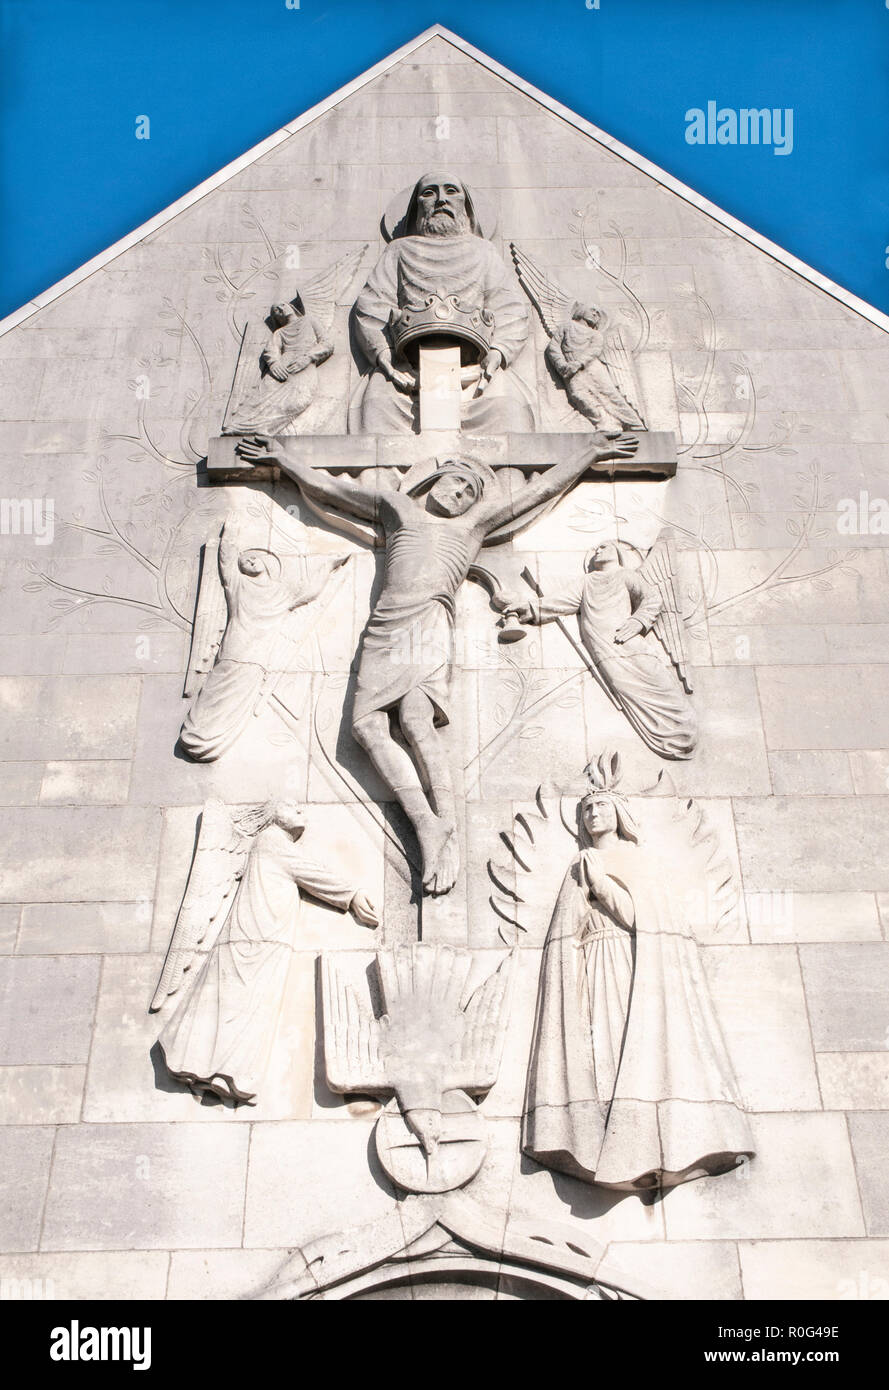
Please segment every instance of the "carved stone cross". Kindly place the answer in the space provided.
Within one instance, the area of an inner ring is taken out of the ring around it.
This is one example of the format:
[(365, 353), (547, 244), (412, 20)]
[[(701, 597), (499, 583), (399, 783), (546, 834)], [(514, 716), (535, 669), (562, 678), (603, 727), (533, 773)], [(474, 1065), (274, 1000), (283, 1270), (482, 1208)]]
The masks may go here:
[[(532, 481), (552, 468), (578, 460), (591, 437), (588, 433), (475, 435), (460, 430), (460, 377), (459, 348), (437, 345), (422, 346), (419, 356), (420, 433), (411, 435), (293, 435), (276, 439), (273, 448), (285, 465), (291, 462), (321, 473), (359, 480), (361, 487), (381, 488), (380, 471), (395, 469), (402, 473), (432, 458), (474, 458), (495, 472), (506, 496), (518, 500)], [(461, 871), (450, 890), (422, 895), (420, 902), (422, 940), (459, 945), (468, 942), (466, 873), (467, 855), (459, 702), (455, 702), (450, 726), (437, 731), (447, 750), (456, 814)], [(674, 435), (668, 432), (639, 431), (639, 447), (631, 458), (599, 460), (587, 470), (591, 476), (603, 478), (665, 478), (675, 473), (677, 462)], [(212, 440), (207, 465), (207, 482), (229, 484), (277, 477), (281, 470), (276, 463), (246, 464), (235, 452), (238, 436), (225, 436)], [(508, 540), (551, 506), (551, 502), (527, 510), (489, 533), (487, 544)]]
[[(421, 458), (440, 452), (443, 446), (462, 455), (479, 457), (492, 467), (515, 469), (524, 474), (537, 473), (580, 452), (589, 436), (584, 432), (472, 435), (439, 424), (419, 435), (297, 435), (276, 439), (276, 447), (320, 470), (355, 475), (368, 468), (405, 468)], [(676, 439), (672, 431), (638, 431), (639, 446), (634, 457), (592, 466), (588, 471), (589, 478), (618, 479), (665, 479), (675, 475), (677, 467)], [(239, 436), (228, 435), (211, 439), (204, 477), (207, 483), (227, 485), (277, 477), (277, 468), (246, 464), (234, 453)], [(446, 406), (444, 397), (435, 399), (435, 406)], [(445, 418), (436, 412), (432, 418)]]

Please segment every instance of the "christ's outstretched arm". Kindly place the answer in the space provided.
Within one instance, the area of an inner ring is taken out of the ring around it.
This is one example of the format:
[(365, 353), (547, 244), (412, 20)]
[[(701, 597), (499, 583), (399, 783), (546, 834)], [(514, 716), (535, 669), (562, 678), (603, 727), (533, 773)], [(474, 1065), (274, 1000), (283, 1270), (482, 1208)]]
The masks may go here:
[(484, 518), (486, 531), (490, 531), (511, 520), (562, 494), (575, 484), (589, 467), (605, 460), (631, 458), (638, 447), (638, 440), (635, 436), (616, 433), (598, 432), (592, 436), (592, 448), (587, 447), (574, 458), (553, 465), (530, 481), (513, 496), (503, 501), (495, 500), (487, 510)]
[(288, 476), (294, 480), (307, 497), (334, 507), (366, 520), (377, 521), (380, 494), (344, 477), (335, 477), (294, 459), (275, 449), (273, 440), (260, 436), (242, 439), (237, 446), (239, 456), (252, 463), (274, 463)]

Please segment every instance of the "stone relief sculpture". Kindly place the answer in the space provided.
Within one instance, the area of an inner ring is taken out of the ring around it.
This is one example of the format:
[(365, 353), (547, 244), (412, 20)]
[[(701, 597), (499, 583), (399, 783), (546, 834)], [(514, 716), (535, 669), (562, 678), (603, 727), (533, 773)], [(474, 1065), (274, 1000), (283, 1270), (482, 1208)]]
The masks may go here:
[[(349, 432), (391, 437), (318, 447), (318, 368), (334, 351), (333, 312), (363, 253), (345, 257), (245, 331), (225, 422), (215, 482), (251, 482), (231, 458), (265, 467), (251, 478), (262, 486), (290, 478), (315, 516), (385, 550), (353, 678), (337, 678), (321, 723), (337, 728), (342, 689), (354, 738), (409, 819), (421, 853), (422, 892), (441, 900), (419, 904), (423, 940), (377, 952), (370, 972), (363, 953), (322, 954), (320, 1027), (328, 1086), (385, 1102), (375, 1125), (376, 1156), (400, 1196), (395, 1222), (316, 1241), (295, 1281), (299, 1296), (315, 1297), (363, 1275), (366, 1247), (397, 1263), (466, 1249), (575, 1282), (585, 1298), (625, 1287), (573, 1224), (557, 1233), (480, 1203), (471, 1186), (484, 1165), (489, 1141), (478, 1104), (497, 1079), (507, 1029), (515, 949), (471, 989), (481, 953), (469, 949), (474, 886), (460, 878), (468, 818), (460, 812), (467, 750), (445, 731), (452, 717), (456, 597), (465, 578), (480, 578), (501, 613), (500, 643), (522, 641), (526, 626), (557, 621), (594, 679), (651, 750), (666, 758), (690, 758), (698, 735), (671, 549), (663, 539), (646, 555), (616, 540), (596, 548), (573, 585), (535, 594), (504, 594), (497, 571), (477, 564), (482, 546), (502, 543), (551, 509), (589, 468), (613, 478), (615, 461), (630, 460), (647, 477), (675, 472), (675, 441), (671, 433), (621, 434), (646, 427), (632, 358), (602, 310), (563, 293), (513, 244), (511, 265), (494, 248), (486, 202), (448, 170), (428, 173), (391, 204), (383, 223), (389, 240), (352, 310), (353, 342), (368, 369), (350, 403)], [(600, 759), (580, 811), (580, 848), (565, 877), (545, 942), (520, 1141), (515, 1107), (510, 1141), (537, 1162), (590, 1184), (645, 1194), (731, 1168), (753, 1155), (752, 1142), (689, 922), (670, 875), (630, 814), (615, 759)], [(152, 1008), (176, 996), (158, 1042), (168, 1073), (198, 1094), (255, 1104), (274, 1045), (305, 893), (375, 928), (378, 912), (349, 877), (302, 854), (303, 812), (274, 794), (244, 813), (207, 801), (187, 886)], [(186, 689), (193, 702), (179, 734), (182, 750), (199, 762), (227, 753), (300, 663), (300, 645), (317, 618), (298, 613), (316, 600), (347, 556), (315, 556), (252, 536), (234, 512), (205, 550)], [(572, 406), (595, 431), (575, 457), (567, 432), (549, 465), (502, 437), (484, 464), (453, 443), (421, 462), (407, 435), (437, 431), (507, 435), (535, 430), (534, 398), (514, 368), (531, 332), (527, 293), (549, 334), (545, 359)], [(415, 863), (411, 859), (396, 888), (392, 930), (400, 932)], [(344, 783), (360, 814), (386, 819), (355, 780)], [(415, 1224), (421, 1250), (404, 1233)]]
[(292, 951), (299, 926), (301, 892), (353, 915), (360, 923), (373, 928), (380, 922), (371, 900), (340, 872), (312, 860), (297, 848), (305, 827), (304, 815), (297, 805), (281, 799), (236, 815), (218, 800), (209, 800), (204, 807), (194, 859), (170, 945), (151, 1008), (158, 1011), (169, 996), (189, 986), (158, 1039), (169, 1073), (199, 1094), (206, 1092), (239, 1103), (254, 1103), (264, 1077), (282, 1005)]
[[(514, 493), (503, 492), (492, 470), (483, 464), (454, 458), (418, 464), (404, 475), (399, 488), (376, 489), (313, 469), (265, 440), (244, 440), (237, 449), (246, 460), (274, 463), (297, 483), (309, 502), (318, 502), (380, 525), (386, 538), (385, 577), (363, 636), (352, 709), (352, 733), (409, 817), (421, 846), (423, 886), (427, 894), (446, 894), (454, 885), (459, 869), (456, 811), (449, 759), (437, 731), (449, 722), (455, 596), (487, 537), (503, 524), (566, 492), (594, 461), (630, 457), (637, 446), (634, 437), (611, 439), (602, 434), (594, 437), (592, 451), (553, 465)], [(396, 719), (405, 743), (396, 740), (392, 719)]]
[[(698, 730), (696, 714), (688, 695), (692, 688), (687, 665), (682, 622), (675, 587), (675, 566), (669, 543), (660, 538), (637, 569), (627, 564), (633, 548), (618, 542), (604, 542), (589, 554), (585, 574), (573, 585), (555, 593), (528, 600), (503, 593), (493, 599), (495, 606), (517, 617), (519, 622), (541, 624), (577, 614), (581, 647), (563, 624), (563, 631), (583, 657), (593, 677), (652, 751), (669, 760), (690, 758), (696, 745)], [(525, 577), (537, 588), (527, 571)]]
[(180, 747), (195, 761), (213, 761), (233, 746), (251, 719), (274, 694), (275, 685), (283, 672), (292, 669), (296, 648), (290, 629), (293, 613), (318, 598), (331, 574), (345, 563), (349, 556), (313, 556), (278, 554), (270, 549), (246, 543), (245, 522), (233, 511), (226, 518), (217, 544), (205, 549), (204, 568), (199, 593), (185, 694), (195, 695), (180, 732)]
[(338, 296), (348, 286), (367, 247), (345, 257), (309, 281), (291, 300), (273, 304), (263, 325), (249, 325), (245, 328), (223, 429), (223, 434), (250, 434), (259, 432), (285, 436), (299, 432), (299, 418), (315, 398), (318, 387), (318, 367), (334, 353), (332, 334), (334, 311)]
[(324, 1040), (327, 1081), (333, 1091), (395, 1096), (379, 1118), (375, 1140), (381, 1162), (398, 1187), (415, 1192), (443, 1192), (461, 1186), (477, 1174), (487, 1150), (483, 1122), (469, 1096), (488, 1092), (497, 1078), (508, 1016), (511, 955), (467, 999), (466, 988), (474, 957), (471, 951), (416, 942), (412, 947), (377, 953), (376, 962), (384, 1009), (379, 1018), (338, 970), (332, 955), (325, 955), (323, 979)]
[(510, 369), (529, 334), (528, 312), (512, 273), (485, 235), (469, 188), (450, 171), (423, 174), (410, 194), (405, 213), (354, 305), (355, 338), (372, 371), (360, 386), (350, 413), (350, 432), (397, 434), (416, 430), (419, 381), (416, 353), (419, 342), (459, 341), (463, 366), (462, 429), (479, 433), (534, 430), (531, 395)]
[(549, 336), (544, 358), (562, 386), (571, 405), (597, 428), (607, 428), (614, 424), (623, 429), (646, 429), (645, 422), (636, 404), (639, 394), (632, 363), (618, 329), (608, 329), (608, 317), (601, 308), (577, 300), (560, 289), (512, 242), (510, 248), (520, 282), (534, 305)]
[(752, 1139), (686, 911), (671, 886), (670, 849), (648, 843), (620, 787), (619, 757), (605, 754), (587, 770), (591, 787), (580, 805), (580, 851), (567, 870), (552, 917), (543, 952), (523, 1126), (523, 1151), (540, 1163), (589, 1183), (619, 1190), (643, 1192), (666, 1189), (697, 1177), (726, 1172), (753, 1156)]

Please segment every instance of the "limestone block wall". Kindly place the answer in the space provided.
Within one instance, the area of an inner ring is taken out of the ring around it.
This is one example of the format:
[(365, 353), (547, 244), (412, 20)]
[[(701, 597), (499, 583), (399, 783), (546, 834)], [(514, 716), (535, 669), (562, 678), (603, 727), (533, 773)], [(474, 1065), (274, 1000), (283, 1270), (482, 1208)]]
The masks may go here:
[[(546, 581), (577, 572), (590, 545), (616, 530), (643, 548), (666, 526), (679, 548), (702, 738), (691, 762), (669, 765), (653, 796), (699, 799), (721, 834), (743, 882), (744, 910), (728, 931), (706, 935), (705, 964), (756, 1138), (758, 1158), (739, 1174), (693, 1182), (651, 1205), (586, 1188), (521, 1158), (517, 1142), (541, 942), (572, 846), (557, 811), (583, 788), (583, 765), (606, 745), (620, 748), (634, 790), (652, 788), (662, 767), (595, 687), (561, 632), (548, 626), (503, 653), (484, 591), (466, 584), (459, 598), (460, 661), (455, 687), (466, 765), (471, 945), (492, 958), (504, 945), (486, 866), (539, 786), (550, 813), (538, 858), (524, 874), (520, 969), (501, 1077), (483, 1106), (493, 1141), (476, 1192), (513, 1212), (579, 1223), (644, 1287), (670, 1298), (886, 1297), (889, 1213), (881, 1161), (889, 1143), (889, 737), (889, 578), (885, 535), (838, 530), (839, 501), (889, 496), (889, 337), (442, 39), (435, 38), (0, 338), (0, 448), (5, 498), (53, 501), (52, 536), (3, 528), (0, 635), (4, 832), (0, 863), (0, 1278), (50, 1280), (58, 1297), (235, 1297), (262, 1287), (296, 1244), (382, 1215), (398, 1200), (367, 1146), (377, 1105), (328, 1093), (315, 1044), (316, 956), (325, 947), (361, 952), (416, 937), (416, 913), (398, 840), (407, 830), (348, 733), (341, 711), (378, 561), (368, 548), (316, 522), (288, 484), (202, 488), (196, 467), (221, 424), (244, 320), (365, 242), (364, 273), (381, 251), (380, 219), (391, 198), (429, 168), (448, 167), (497, 206), (499, 245), (513, 240), (569, 293), (603, 302), (636, 342), (647, 423), (679, 436), (680, 470), (670, 482), (584, 483), (517, 541), (506, 563)], [(202, 1103), (167, 1079), (151, 1051), (160, 1024), (146, 1012), (183, 890), (203, 800), (260, 801), (274, 788), (307, 803), (309, 843), (356, 875), (384, 910), (378, 943), (352, 919), (311, 903), (293, 963), (270, 1084), (256, 1108)], [(196, 766), (176, 754), (200, 547), (233, 505), (276, 544), (351, 555), (286, 692), (290, 723), (269, 709), (219, 763)], [(348, 347), (348, 312), (361, 272), (336, 312), (336, 354), (322, 369), (313, 432), (342, 435), (358, 371)], [(534, 390), (541, 431), (587, 430), (543, 368), (540, 323), (520, 366)]]

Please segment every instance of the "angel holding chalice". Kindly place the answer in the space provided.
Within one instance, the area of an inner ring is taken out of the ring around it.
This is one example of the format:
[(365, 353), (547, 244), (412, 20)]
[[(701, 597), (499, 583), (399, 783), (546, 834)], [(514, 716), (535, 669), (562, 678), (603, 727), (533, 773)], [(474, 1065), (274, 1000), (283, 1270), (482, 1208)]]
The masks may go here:
[[(551, 593), (537, 592), (536, 599), (502, 592), (491, 599), (496, 608), (521, 623), (538, 624), (557, 621), (600, 687), (623, 714), (645, 744), (664, 759), (689, 759), (697, 743), (697, 718), (689, 696), (691, 684), (675, 582), (675, 564), (669, 542), (659, 538), (641, 564), (631, 565), (639, 557), (634, 547), (618, 541), (605, 541), (588, 554), (583, 576)], [(576, 614), (580, 639), (579, 643), (563, 619)]]

